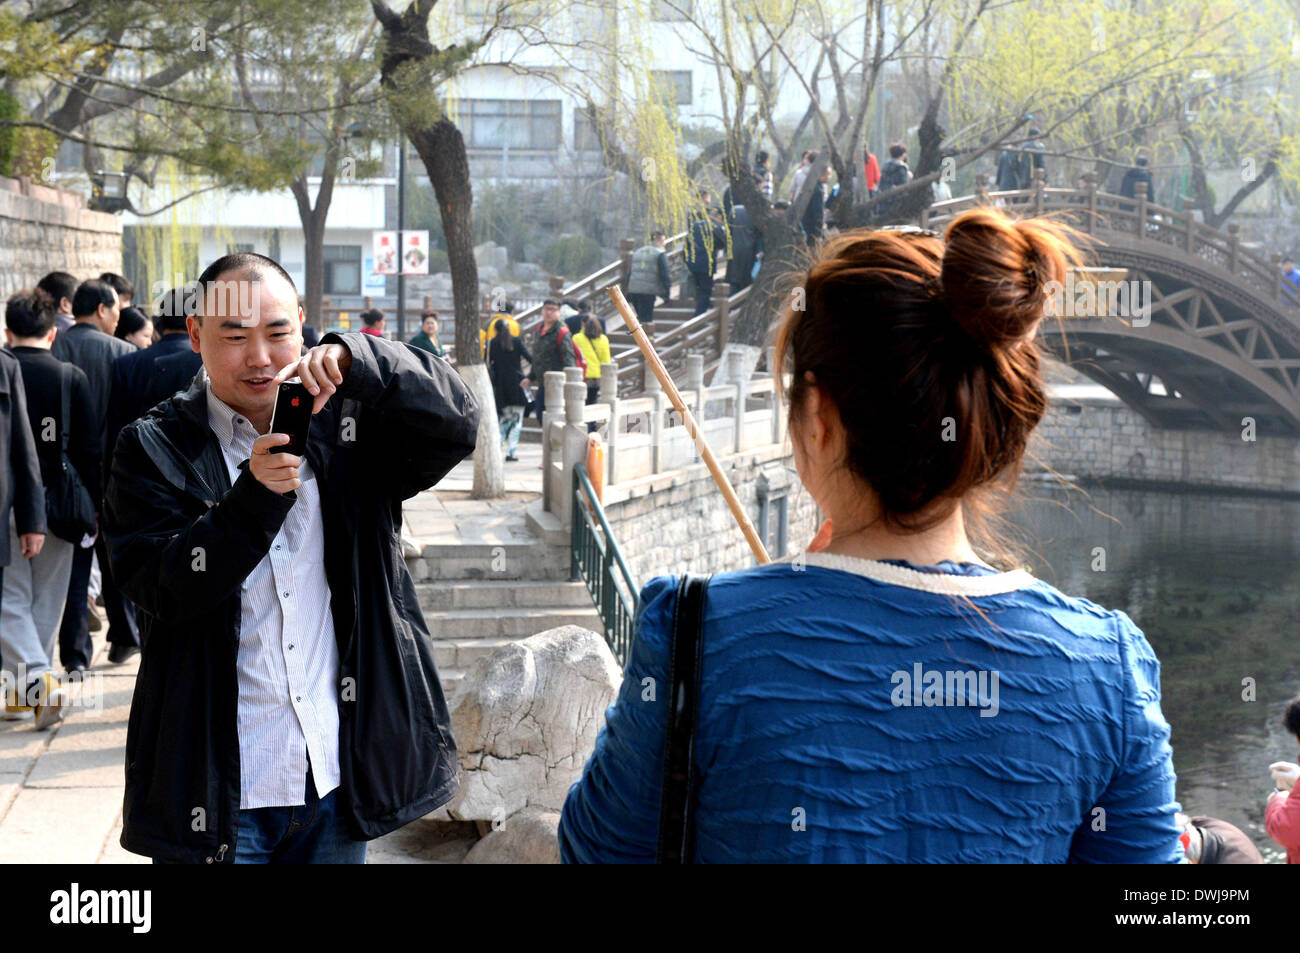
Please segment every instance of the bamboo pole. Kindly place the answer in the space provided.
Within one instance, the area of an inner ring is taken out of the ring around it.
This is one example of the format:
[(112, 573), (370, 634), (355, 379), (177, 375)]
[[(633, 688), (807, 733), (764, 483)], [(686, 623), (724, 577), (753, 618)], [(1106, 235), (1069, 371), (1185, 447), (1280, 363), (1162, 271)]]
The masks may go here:
[(619, 287), (611, 284), (606, 290), (643, 354), (646, 363), (660, 383), (668, 399), (681, 416), (701, 455), (759, 563), (768, 564), (771, 560), (751, 521), (745, 513), (727, 477), (718, 464), (697, 423), (681, 396)]

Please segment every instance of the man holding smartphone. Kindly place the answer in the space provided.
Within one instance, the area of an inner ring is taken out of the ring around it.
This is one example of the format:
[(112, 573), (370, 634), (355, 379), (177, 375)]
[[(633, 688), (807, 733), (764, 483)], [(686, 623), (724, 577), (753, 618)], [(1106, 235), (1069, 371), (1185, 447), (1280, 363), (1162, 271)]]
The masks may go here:
[[(402, 501), (433, 485), (474, 448), (479, 408), (452, 367), (406, 345), (356, 333), (330, 334), (300, 357), (303, 314), (291, 278), (270, 258), (243, 252), (216, 261), (201, 275), (198, 306), (188, 321), (191, 347), (203, 357), (204, 376), (121, 431), (108, 484), (104, 529), (119, 584), (141, 609), (142, 656), (128, 729), (122, 846), (165, 863), (364, 862), (366, 842), (444, 805), (458, 790), (456, 751), (431, 643), (399, 545)], [(313, 412), (304, 456), (280, 451), (290, 437), (269, 431), (279, 384), (296, 376), (307, 389)]]

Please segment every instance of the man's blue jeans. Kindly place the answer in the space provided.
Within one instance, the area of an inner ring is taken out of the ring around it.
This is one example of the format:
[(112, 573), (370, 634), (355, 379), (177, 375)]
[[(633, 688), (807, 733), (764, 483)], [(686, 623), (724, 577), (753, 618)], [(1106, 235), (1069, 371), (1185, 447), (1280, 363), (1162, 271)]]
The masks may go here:
[(240, 811), (234, 864), (365, 864), (367, 842), (353, 840), (347, 832), (345, 824), (336, 812), (338, 789), (332, 791), (322, 799), (317, 798), (312, 772), (309, 767), (306, 780), (305, 805), (293, 807), (267, 807)]

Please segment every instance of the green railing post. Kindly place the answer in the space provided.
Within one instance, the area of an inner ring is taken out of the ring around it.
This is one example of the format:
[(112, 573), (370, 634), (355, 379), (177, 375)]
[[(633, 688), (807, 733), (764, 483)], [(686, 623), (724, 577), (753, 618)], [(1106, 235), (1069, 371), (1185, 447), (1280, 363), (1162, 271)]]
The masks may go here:
[[(580, 462), (573, 467), (572, 525), (570, 545), (572, 578), (575, 582), (581, 577), (601, 616), (607, 642), (620, 665), (625, 666), (630, 648), (639, 592), (585, 471), (585, 466)], [(615, 570), (620, 574), (630, 597), (626, 597), (617, 585)]]

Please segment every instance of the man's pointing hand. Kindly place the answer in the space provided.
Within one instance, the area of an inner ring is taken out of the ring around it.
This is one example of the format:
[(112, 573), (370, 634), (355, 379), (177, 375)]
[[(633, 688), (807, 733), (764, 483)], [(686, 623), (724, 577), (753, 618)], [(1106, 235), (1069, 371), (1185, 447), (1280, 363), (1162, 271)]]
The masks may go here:
[(330, 343), (310, 348), (299, 360), (281, 369), (272, 383), (273, 387), (294, 376), (299, 377), (302, 383), (314, 397), (313, 414), (318, 413), (348, 374), (351, 362), (350, 352), (342, 344)]

